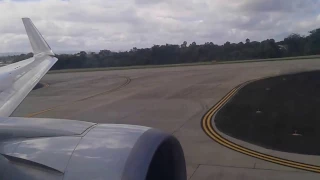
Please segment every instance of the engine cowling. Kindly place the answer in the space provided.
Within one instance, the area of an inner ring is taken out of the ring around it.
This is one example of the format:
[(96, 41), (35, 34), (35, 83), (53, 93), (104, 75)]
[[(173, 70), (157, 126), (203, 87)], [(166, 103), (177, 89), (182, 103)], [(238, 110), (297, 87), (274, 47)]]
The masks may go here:
[(73, 180), (86, 179), (139, 180), (143, 179), (150, 180), (164, 179), (171, 180), (182, 180), (186, 179), (186, 172), (185, 161), (182, 148), (177, 139), (173, 136), (151, 128), (131, 125), (109, 124), (98, 124), (80, 121), (55, 119), (21, 118), (0, 118), (0, 179), (28, 179), (32, 180), (37, 179), (55, 179)]

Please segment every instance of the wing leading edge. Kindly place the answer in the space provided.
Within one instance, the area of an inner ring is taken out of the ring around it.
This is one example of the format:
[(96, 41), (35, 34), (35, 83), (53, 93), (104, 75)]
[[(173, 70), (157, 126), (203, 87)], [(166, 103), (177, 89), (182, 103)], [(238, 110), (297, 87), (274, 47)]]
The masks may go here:
[(10, 116), (28, 94), (40, 80), (56, 62), (58, 59), (54, 57), (54, 54), (49, 46), (40, 33), (29, 18), (22, 18), (29, 40), (33, 50), (34, 56), (31, 58), (6, 66), (0, 68), (0, 116), (5, 117)]

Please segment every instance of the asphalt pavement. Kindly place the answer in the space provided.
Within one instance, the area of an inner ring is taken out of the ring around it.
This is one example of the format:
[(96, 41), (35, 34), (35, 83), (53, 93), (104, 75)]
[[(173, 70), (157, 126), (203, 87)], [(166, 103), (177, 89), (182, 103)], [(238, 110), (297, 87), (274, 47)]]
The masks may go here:
[[(179, 139), (183, 147), (187, 163), (188, 178), (193, 180), (212, 179), (222, 180), (237, 179), (244, 179), (248, 180), (257, 179), (320, 179), (320, 174), (316, 171), (311, 171), (307, 168), (313, 168), (317, 170), (320, 160), (319, 156), (281, 152), (254, 145), (244, 141), (233, 138), (217, 130), (211, 120), (214, 115), (214, 108), (231, 91), (241, 83), (254, 79), (296, 72), (315, 70), (320, 70), (320, 59), (306, 60), (275, 61), (195, 66), (158, 68), (148, 69), (136, 69), (122, 70), (51, 74), (46, 75), (41, 81), (46, 86), (31, 92), (14, 113), (13, 116), (26, 117), (71, 119), (103, 123), (132, 124), (154, 127), (172, 134)], [(211, 128), (222, 137), (221, 141), (210, 136)], [(203, 128), (204, 117), (206, 117), (207, 130)], [(237, 148), (241, 145), (245, 150)], [(298, 162), (298, 166), (291, 162)]]

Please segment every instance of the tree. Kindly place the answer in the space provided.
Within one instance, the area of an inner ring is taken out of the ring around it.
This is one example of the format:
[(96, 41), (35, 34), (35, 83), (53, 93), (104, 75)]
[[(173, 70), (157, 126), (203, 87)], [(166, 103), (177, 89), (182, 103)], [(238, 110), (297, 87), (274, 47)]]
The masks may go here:
[(230, 46), (230, 42), (228, 41), (223, 45), (226, 46)]
[(299, 56), (304, 55), (304, 37), (298, 34), (294, 34), (296, 33), (289, 35), (288, 37), (284, 39), (284, 43), (287, 47), (288, 48), (287, 55), (290, 56)]
[(181, 48), (186, 48), (187, 46), (187, 42), (185, 40), (182, 45), (181, 43)]
[[(134, 46), (130, 51), (114, 52), (105, 49), (101, 50), (97, 53), (87, 53), (84, 51), (74, 54), (66, 54), (56, 55), (59, 60), (52, 68), (53, 69), (91, 68), (94, 67), (110, 67), (123, 66), (163, 64), (183, 63), (205, 61), (218, 61), (237, 60), (252, 59), (273, 58), (290, 56), (307, 55), (320, 54), (320, 29), (311, 30), (309, 36), (302, 36), (298, 34), (292, 34), (285, 38), (281, 41), (277, 42), (273, 39), (264, 40), (260, 42), (256, 41), (251, 41), (247, 38), (245, 42), (231, 43), (228, 41), (222, 45), (218, 45), (211, 42), (207, 42), (203, 44), (197, 45), (196, 42), (192, 42), (189, 46), (185, 40), (181, 45), (168, 44), (162, 45), (154, 45), (149, 48), (144, 48), (140, 49)], [(32, 56), (32, 53), (26, 54), (0, 57), (0, 61), (15, 62), (23, 60)]]
[(193, 47), (197, 45), (196, 42), (193, 42), (189, 45), (192, 46), (193, 46)]
[(134, 46), (131, 50), (131, 52), (137, 52), (139, 50), (135, 47)]
[(306, 39), (307, 43), (305, 44), (305, 48), (306, 54), (312, 54), (310, 55), (320, 54), (320, 28), (313, 30), (309, 32), (310, 34)]

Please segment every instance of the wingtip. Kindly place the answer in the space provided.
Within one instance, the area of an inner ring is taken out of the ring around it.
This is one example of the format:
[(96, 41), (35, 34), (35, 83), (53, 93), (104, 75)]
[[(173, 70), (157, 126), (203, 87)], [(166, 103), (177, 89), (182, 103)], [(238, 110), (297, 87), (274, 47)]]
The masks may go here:
[(30, 20), (30, 18), (26, 17), (24, 17), (20, 19), (24, 20), (22, 21), (26, 20)]
[(26, 18), (22, 18), (23, 23), (25, 27), (27, 35), (28, 35), (31, 46), (32, 46), (33, 52), (36, 56), (36, 54), (41, 54), (45, 53), (45, 54), (54, 56), (54, 54), (51, 49), (50, 47), (36, 27), (34, 25), (30, 18), (24, 17)]

